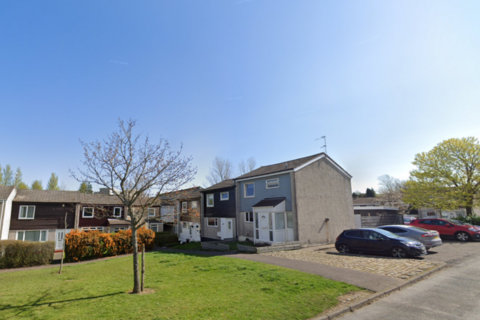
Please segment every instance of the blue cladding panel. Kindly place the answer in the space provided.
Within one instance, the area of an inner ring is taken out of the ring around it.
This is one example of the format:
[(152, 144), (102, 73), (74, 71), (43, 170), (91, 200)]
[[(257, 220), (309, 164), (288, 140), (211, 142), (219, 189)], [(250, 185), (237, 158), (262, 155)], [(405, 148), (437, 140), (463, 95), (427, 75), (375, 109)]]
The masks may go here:
[[(286, 211), (292, 211), (291, 187), (290, 174), (281, 174), (283, 175), (271, 176), (264, 178), (257, 179), (253, 178), (250, 180), (240, 182), (240, 211), (251, 211), (253, 205), (266, 198), (281, 197), (286, 197)], [(254, 190), (255, 196), (252, 198), (245, 198), (245, 189), (244, 184), (253, 182), (256, 185)], [(274, 179), (275, 178), (279, 178), (279, 188), (266, 189), (266, 180)]]

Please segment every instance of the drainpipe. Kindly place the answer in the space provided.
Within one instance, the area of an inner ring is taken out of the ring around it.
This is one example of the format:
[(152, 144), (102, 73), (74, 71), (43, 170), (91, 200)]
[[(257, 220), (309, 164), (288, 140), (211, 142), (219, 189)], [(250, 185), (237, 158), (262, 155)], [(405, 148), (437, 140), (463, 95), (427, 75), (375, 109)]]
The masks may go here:
[(327, 244), (330, 244), (329, 230), (329, 226), (328, 221), (329, 223), (329, 218), (325, 218), (326, 229), (327, 233)]

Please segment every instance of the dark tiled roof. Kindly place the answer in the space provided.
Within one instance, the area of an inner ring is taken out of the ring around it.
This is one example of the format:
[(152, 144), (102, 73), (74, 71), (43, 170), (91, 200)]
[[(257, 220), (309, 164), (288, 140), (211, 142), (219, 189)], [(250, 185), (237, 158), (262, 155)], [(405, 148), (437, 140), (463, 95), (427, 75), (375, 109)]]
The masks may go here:
[(0, 186), (0, 200), (6, 200), (10, 195), (15, 187), (13, 186)]
[(285, 197), (278, 197), (276, 198), (266, 198), (262, 200), (256, 204), (251, 207), (275, 207), (286, 199)]
[(202, 190), (201, 192), (211, 191), (214, 190), (226, 188), (230, 187), (234, 187), (234, 181), (233, 179), (229, 179), (216, 184), (207, 188)]
[(83, 194), (78, 191), (65, 191), (43, 190), (17, 190), (17, 193), (13, 201), (18, 202), (39, 202), (62, 203), (79, 203), (79, 196)]
[(164, 204), (168, 204), (169, 202), (173, 202), (176, 200), (185, 200), (199, 198), (201, 197), (201, 193), (202, 187), (192, 187), (194, 188), (185, 189), (167, 193), (161, 195), (160, 197)]
[(109, 227), (111, 225), (130, 225), (130, 221), (115, 219), (108, 219), (108, 223)]
[(234, 179), (237, 180), (257, 176), (285, 171), (289, 171), (298, 167), (318, 157), (324, 153), (317, 154), (302, 158), (283, 162), (271, 165), (261, 167), (243, 175)]

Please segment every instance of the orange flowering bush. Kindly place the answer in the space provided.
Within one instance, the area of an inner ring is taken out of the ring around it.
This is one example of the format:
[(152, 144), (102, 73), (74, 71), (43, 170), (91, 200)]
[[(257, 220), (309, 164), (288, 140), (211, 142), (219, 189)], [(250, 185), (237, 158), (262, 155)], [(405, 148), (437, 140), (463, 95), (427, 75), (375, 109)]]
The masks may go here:
[[(131, 241), (132, 237), (132, 231), (130, 229), (126, 231), (120, 231), (114, 234), (104, 233), (97, 231), (85, 231), (73, 230), (65, 236), (65, 257), (66, 261), (79, 261), (123, 254), (133, 252)], [(141, 252), (142, 245), (145, 244), (145, 248), (149, 250), (154, 248), (155, 240), (155, 233), (151, 230), (142, 227), (137, 230), (137, 242)]]

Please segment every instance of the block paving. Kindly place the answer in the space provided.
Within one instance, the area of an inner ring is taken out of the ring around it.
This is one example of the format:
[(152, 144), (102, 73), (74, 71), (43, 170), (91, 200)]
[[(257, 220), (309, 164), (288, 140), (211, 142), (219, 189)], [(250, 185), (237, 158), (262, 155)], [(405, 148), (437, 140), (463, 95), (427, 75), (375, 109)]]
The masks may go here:
[(261, 254), (277, 257), (310, 262), (344, 268), (373, 273), (386, 276), (405, 280), (421, 274), (437, 266), (445, 265), (443, 262), (431, 261), (424, 260), (420, 258), (412, 259), (400, 259), (384, 256), (378, 256), (355, 254), (339, 254), (335, 249), (321, 250), (313, 248), (308, 248), (292, 251), (283, 251), (263, 253)]

